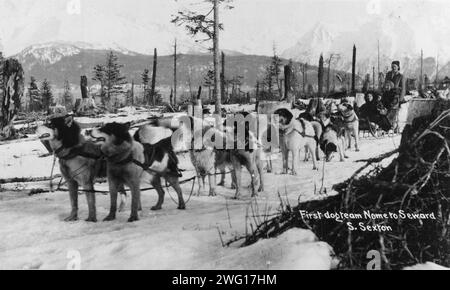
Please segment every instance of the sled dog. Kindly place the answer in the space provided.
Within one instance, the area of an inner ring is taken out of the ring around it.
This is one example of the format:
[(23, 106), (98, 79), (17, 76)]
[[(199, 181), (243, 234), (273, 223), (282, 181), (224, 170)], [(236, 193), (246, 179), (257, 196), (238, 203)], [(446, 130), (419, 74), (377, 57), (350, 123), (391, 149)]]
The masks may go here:
[(302, 148), (308, 149), (312, 156), (313, 162), (313, 170), (317, 170), (316, 159), (316, 149), (317, 143), (314, 129), (311, 123), (301, 118), (299, 120), (295, 119), (293, 115), (289, 110), (283, 108), (275, 111), (274, 115), (279, 115), (280, 144), (283, 160), (283, 174), (288, 174), (289, 168), (288, 164), (289, 152), (292, 152), (292, 174), (297, 176), (296, 163), (299, 159), (299, 153)]
[(179, 209), (185, 209), (185, 205), (178, 180), (179, 175), (178, 170), (178, 161), (175, 154), (171, 152), (171, 143), (170, 138), (161, 141), (154, 145), (146, 144), (142, 144), (133, 139), (129, 132), (130, 124), (109, 123), (102, 127), (91, 132), (91, 136), (96, 144), (100, 144), (102, 153), (106, 156), (107, 162), (107, 171), (111, 200), (110, 214), (104, 220), (109, 221), (116, 219), (117, 201), (117, 192), (120, 186), (127, 185), (131, 190), (131, 197), (132, 201), (129, 222), (133, 222), (138, 220), (138, 210), (140, 203), (140, 185), (141, 177), (145, 175), (158, 192), (158, 202), (151, 210), (160, 210), (164, 201), (164, 197), (165, 193), (161, 185), (161, 177), (165, 178), (177, 192), (179, 201)]

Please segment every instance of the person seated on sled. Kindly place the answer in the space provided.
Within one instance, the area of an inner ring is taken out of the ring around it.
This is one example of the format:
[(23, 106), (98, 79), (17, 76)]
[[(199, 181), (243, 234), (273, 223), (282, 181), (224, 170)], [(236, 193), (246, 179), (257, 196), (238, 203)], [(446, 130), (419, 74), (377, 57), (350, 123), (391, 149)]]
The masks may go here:
[(373, 106), (375, 110), (375, 113), (377, 117), (377, 123), (382, 130), (387, 132), (388, 131), (392, 128), (391, 124), (387, 116), (388, 111), (384, 105), (382, 101), (382, 95), (377, 95), (373, 102)]
[(363, 118), (369, 117), (369, 118), (373, 116), (375, 113), (376, 108), (375, 110), (373, 99), (374, 100), (372, 93), (368, 93), (364, 96), (365, 102), (359, 109), (359, 116)]

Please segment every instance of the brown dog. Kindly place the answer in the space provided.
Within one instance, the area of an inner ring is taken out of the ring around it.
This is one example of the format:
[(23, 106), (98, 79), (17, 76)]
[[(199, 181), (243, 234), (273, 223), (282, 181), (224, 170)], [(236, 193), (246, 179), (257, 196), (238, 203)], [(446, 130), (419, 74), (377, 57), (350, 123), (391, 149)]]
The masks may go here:
[(116, 219), (117, 201), (117, 192), (119, 187), (125, 184), (131, 189), (132, 202), (129, 222), (133, 222), (138, 220), (138, 210), (140, 203), (140, 183), (142, 175), (146, 175), (158, 193), (158, 202), (151, 210), (160, 210), (163, 203), (165, 194), (161, 184), (161, 177), (165, 177), (176, 191), (179, 199), (179, 209), (185, 209), (185, 205), (178, 180), (178, 175), (172, 174), (179, 160), (173, 160), (170, 151), (170, 139), (163, 140), (166, 143), (160, 143), (149, 149), (144, 150), (144, 145), (132, 139), (129, 133), (129, 124), (110, 123), (99, 129), (93, 130), (90, 134), (97, 144), (101, 144), (101, 149), (103, 153), (107, 158), (108, 163), (108, 179), (110, 188), (111, 202), (111, 207), (109, 215), (104, 220), (109, 221)]

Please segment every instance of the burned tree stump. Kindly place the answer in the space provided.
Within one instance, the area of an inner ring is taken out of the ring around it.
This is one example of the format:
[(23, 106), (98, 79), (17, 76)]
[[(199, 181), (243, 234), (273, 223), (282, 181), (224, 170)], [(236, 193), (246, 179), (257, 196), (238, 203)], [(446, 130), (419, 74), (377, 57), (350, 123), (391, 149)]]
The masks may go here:
[(283, 101), (284, 100), (285, 100), (289, 103), (293, 103), (294, 102), (294, 98), (292, 84), (292, 79), (293, 73), (292, 68), (290, 65), (286, 65), (284, 68), (284, 77), (285, 75), (284, 81), (284, 85), (285, 89), (284, 92), (285, 92)]
[(22, 66), (17, 59), (8, 59), (3, 63), (2, 80), (3, 85), (0, 89), (0, 140), (10, 139), (14, 137), (14, 130), (12, 124), (21, 106), (21, 101), (24, 91), (24, 74)]
[(95, 113), (95, 103), (90, 94), (89, 93), (88, 83), (87, 78), (86, 76), (81, 76), (80, 86), (82, 99), (78, 99), (76, 102), (75, 107), (75, 111), (77, 115), (91, 115)]
[(87, 77), (85, 76), (81, 76), (80, 86), (81, 90), (81, 93), (82, 99), (87, 99), (89, 98), (88, 91), (88, 86)]

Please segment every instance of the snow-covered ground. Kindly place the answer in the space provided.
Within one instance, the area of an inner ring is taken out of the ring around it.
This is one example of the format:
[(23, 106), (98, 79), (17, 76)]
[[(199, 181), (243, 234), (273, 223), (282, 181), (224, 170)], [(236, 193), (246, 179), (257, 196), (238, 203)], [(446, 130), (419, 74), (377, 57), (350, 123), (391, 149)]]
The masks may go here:
[[(73, 264), (74, 258), (79, 256), (81, 269), (330, 269), (335, 263), (331, 257), (331, 246), (317, 240), (312, 232), (295, 228), (275, 239), (265, 240), (246, 248), (240, 248), (235, 244), (230, 247), (222, 247), (221, 238), (226, 242), (246, 232), (246, 213), (256, 201), (261, 215), (267, 209), (273, 213), (279, 206), (278, 191), (294, 205), (299, 198), (303, 201), (319, 197), (314, 195), (314, 187), (321, 187), (322, 171), (313, 171), (311, 162), (307, 163), (301, 162), (298, 176), (280, 175), (281, 169), (280, 153), (274, 163), (274, 174), (265, 174), (266, 190), (254, 201), (250, 200), (250, 190), (244, 190), (241, 200), (233, 200), (234, 191), (230, 189), (230, 178), (227, 176), (227, 188), (218, 187), (218, 197), (193, 196), (187, 204), (187, 210), (179, 211), (169, 196), (175, 197), (174, 190), (169, 191), (162, 211), (152, 213), (149, 208), (156, 203), (157, 195), (155, 191), (144, 192), (142, 196), (143, 210), (140, 221), (132, 224), (126, 223), (130, 209), (118, 214), (118, 221), (92, 224), (83, 221), (87, 216), (87, 206), (84, 197), (79, 198), (80, 221), (72, 223), (62, 222), (70, 210), (68, 194), (64, 192), (48, 193), (29, 197), (22, 192), (11, 191), (15, 189), (23, 189), (23, 184), (4, 185), (0, 197), (0, 269), (65, 269)], [(21, 177), (41, 177), (50, 175), (52, 157), (39, 158), (46, 150), (38, 141), (0, 146), (0, 178)], [(324, 184), (330, 194), (332, 185), (349, 177), (362, 165), (353, 161), (376, 156), (396, 148), (399, 144), (399, 137), (380, 139), (363, 139), (360, 152), (350, 152), (350, 159), (344, 163), (335, 161), (325, 164), (325, 177)], [(109, 196), (97, 194), (97, 211), (99, 222), (107, 215), (109, 207)], [(187, 169), (183, 180), (195, 175), (188, 155), (180, 156), (181, 168)], [(186, 201), (190, 194), (192, 183), (182, 185)], [(251, 182), (248, 173), (244, 173), (244, 186)], [(48, 187), (48, 183), (32, 184), (32, 187)], [(106, 190), (106, 184), (98, 184), (95, 189)], [(150, 187), (144, 181), (142, 187)]]

